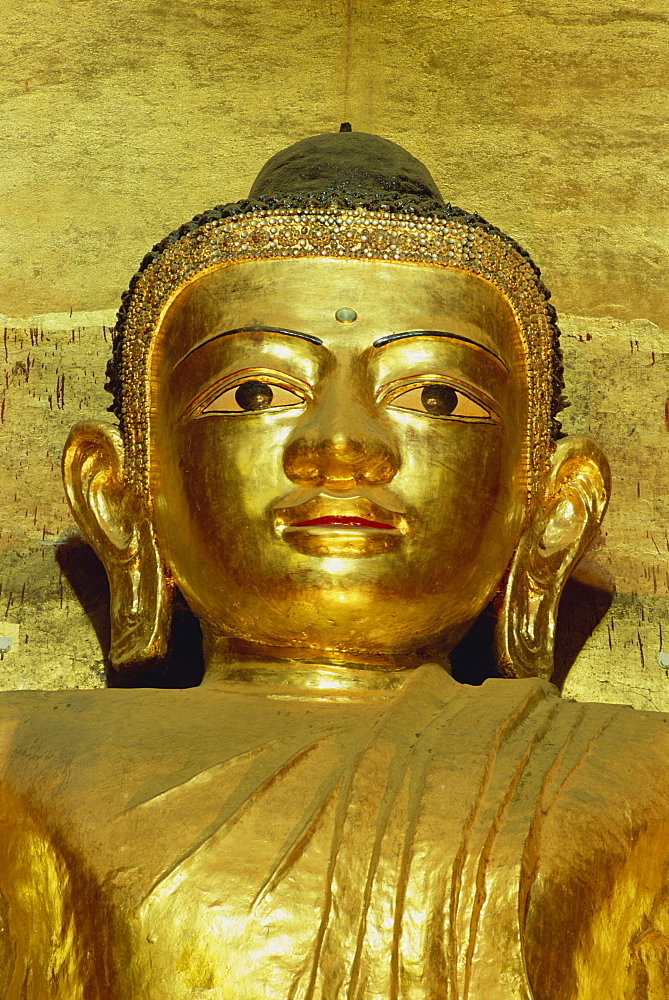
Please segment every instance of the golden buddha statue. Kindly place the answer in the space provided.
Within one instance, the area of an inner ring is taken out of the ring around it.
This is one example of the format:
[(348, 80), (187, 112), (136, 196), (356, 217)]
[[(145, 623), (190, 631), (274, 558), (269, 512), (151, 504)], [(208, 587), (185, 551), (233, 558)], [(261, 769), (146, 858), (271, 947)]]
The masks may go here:
[[(206, 674), (198, 688), (12, 693), (0, 696), (3, 763), (0, 886), (0, 995), (11, 1000), (434, 1000), (665, 1000), (669, 992), (669, 746), (667, 717), (619, 707), (565, 702), (549, 682), (557, 606), (564, 582), (598, 530), (610, 490), (607, 461), (593, 441), (559, 436), (562, 379), (556, 322), (536, 267), (515, 243), (483, 220), (444, 203), (426, 168), (399, 147), (377, 137), (346, 131), (302, 141), (268, 161), (246, 201), (206, 212), (153, 248), (123, 300), (110, 375), (119, 427), (91, 422), (74, 427), (64, 452), (64, 480), (74, 516), (107, 570), (111, 590), (112, 660), (120, 671), (165, 654), (174, 590), (179, 589), (203, 626)], [(475, 687), (457, 682), (449, 674), (448, 653), (493, 600), (500, 676)]]

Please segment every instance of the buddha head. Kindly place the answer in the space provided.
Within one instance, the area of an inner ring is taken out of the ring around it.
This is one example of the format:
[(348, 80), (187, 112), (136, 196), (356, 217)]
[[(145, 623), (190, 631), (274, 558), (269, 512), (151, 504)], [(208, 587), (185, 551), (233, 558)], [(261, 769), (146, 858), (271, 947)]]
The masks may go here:
[(498, 666), (505, 674), (550, 676), (557, 606), (564, 583), (598, 529), (609, 495), (609, 466), (594, 442), (560, 436), (557, 415), (564, 402), (557, 324), (537, 268), (517, 244), (480, 218), (445, 203), (426, 168), (402, 148), (379, 137), (347, 130), (303, 140), (269, 160), (245, 201), (204, 212), (153, 248), (123, 297), (109, 377), (118, 426), (90, 421), (73, 428), (64, 451), (64, 481), (74, 517), (107, 570), (111, 590), (112, 662), (119, 668), (165, 653), (173, 591), (178, 588), (201, 623), (208, 654), (360, 665), (386, 671), (453, 647), (491, 601), (496, 601)]

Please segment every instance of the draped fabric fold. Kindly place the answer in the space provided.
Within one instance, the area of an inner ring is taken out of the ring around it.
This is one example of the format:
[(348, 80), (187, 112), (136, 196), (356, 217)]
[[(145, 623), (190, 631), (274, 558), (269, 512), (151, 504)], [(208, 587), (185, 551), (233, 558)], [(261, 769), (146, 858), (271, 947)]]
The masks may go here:
[[(440, 666), (428, 664), (413, 670), (399, 690), (344, 693), (240, 685), (180, 692), (31, 693), (6, 696), (0, 729), (9, 735), (0, 801), (0, 984), (25, 1000), (265, 1000), (602, 1000), (665, 1000), (669, 992), (669, 725), (666, 717), (619, 707), (568, 703), (541, 680), (489, 680), (480, 689), (457, 684)], [(37, 941), (45, 956), (39, 974), (29, 966)]]
[[(263, 981), (270, 996), (346, 1000), (443, 997), (452, 1000), (500, 997), (510, 1000), (529, 1000), (532, 996), (524, 968), (520, 900), (525, 843), (538, 821), (534, 808), (555, 776), (555, 753), (563, 754), (571, 736), (571, 724), (554, 725), (560, 703), (541, 682), (498, 683), (486, 698), (480, 690), (458, 686), (435, 664), (418, 669), (402, 691), (376, 712), (349, 716), (348, 725), (297, 748), (299, 735), (275, 742), (256, 753), (221, 806), (216, 824), (157, 880), (141, 907), (142, 927), (162, 927), (169, 940), (177, 923), (184, 938), (184, 966), (206, 970), (201, 981), (218, 985), (223, 954), (228, 986), (243, 991), (245, 983)], [(235, 859), (227, 874), (226, 858)]]

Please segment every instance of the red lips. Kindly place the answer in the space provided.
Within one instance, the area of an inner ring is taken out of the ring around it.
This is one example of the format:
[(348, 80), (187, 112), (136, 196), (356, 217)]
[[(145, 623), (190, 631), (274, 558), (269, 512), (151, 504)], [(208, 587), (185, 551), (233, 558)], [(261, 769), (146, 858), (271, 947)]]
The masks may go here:
[(347, 527), (373, 528), (383, 530), (394, 530), (394, 525), (378, 521), (369, 520), (358, 516), (334, 515), (328, 515), (311, 519), (294, 522), (291, 527), (324, 526)]

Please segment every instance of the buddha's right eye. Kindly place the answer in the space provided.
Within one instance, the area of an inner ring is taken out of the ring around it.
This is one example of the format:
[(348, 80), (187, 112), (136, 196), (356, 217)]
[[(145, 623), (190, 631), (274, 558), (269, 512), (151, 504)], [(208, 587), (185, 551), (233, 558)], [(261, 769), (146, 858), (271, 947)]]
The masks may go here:
[(289, 407), (302, 404), (305, 400), (303, 396), (283, 385), (267, 381), (255, 379), (249, 379), (226, 389), (211, 400), (202, 410), (202, 415), (217, 413), (233, 413), (252, 412)]

